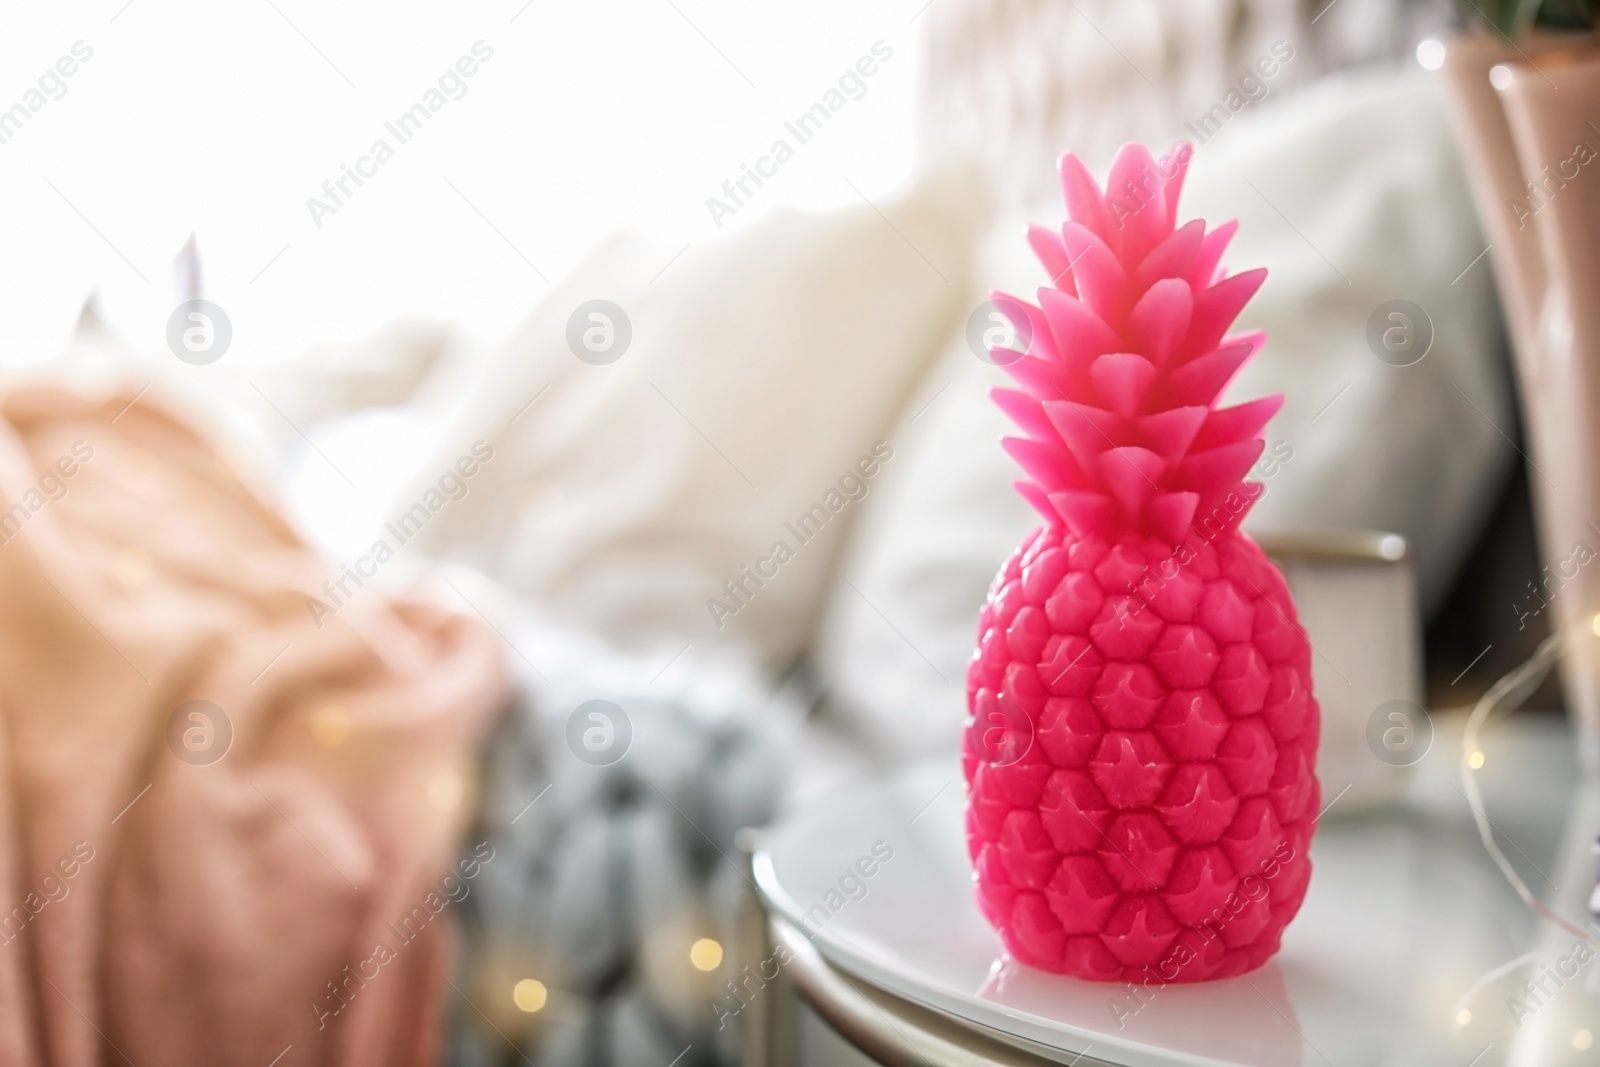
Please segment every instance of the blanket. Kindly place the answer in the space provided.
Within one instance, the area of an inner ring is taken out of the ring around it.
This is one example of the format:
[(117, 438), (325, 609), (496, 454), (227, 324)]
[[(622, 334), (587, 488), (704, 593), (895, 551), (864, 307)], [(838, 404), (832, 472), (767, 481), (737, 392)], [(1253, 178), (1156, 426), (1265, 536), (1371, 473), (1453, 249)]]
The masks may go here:
[[(418, 1065), (437, 1061), (450, 947), (448, 908), (478, 871), (457, 858), (458, 837), (472, 803), (471, 754), (505, 693), (498, 639), (476, 619), (420, 599), (391, 601), (322, 563), (297, 537), (237, 463), (180, 417), (134, 391), (88, 396), (52, 386), (0, 393), (0, 945), (0, 1063), (81, 1067), (102, 1063)], [(325, 581), (347, 591), (336, 612), (316, 612)]]
[(747, 880), (735, 839), (741, 828), (764, 825), (775, 812), (790, 749), (806, 710), (806, 695), (796, 679), (774, 689), (747, 655), (732, 651), (668, 650), (653, 658), (622, 654), (591, 637), (549, 624), (521, 601), (454, 577), (520, 653), (507, 659), (516, 697), (485, 747), (483, 804), (463, 846), (463, 859), (486, 847), (495, 854), (458, 910), (464, 937), (452, 1007), (451, 1062), (466, 1067), (532, 1062), (544, 1067), (700, 1067), (736, 1061), (739, 1001), (727, 992), (740, 967), (736, 919), (754, 889)]

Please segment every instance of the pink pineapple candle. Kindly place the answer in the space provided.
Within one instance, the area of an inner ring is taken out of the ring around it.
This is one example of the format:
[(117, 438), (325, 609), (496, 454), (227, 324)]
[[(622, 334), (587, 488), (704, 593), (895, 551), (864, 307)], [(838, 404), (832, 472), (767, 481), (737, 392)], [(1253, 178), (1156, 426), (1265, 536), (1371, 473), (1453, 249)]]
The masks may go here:
[(1263, 450), (1262, 429), (1282, 403), (1277, 395), (1219, 409), (1218, 396), (1264, 335), (1223, 336), (1265, 277), (1262, 268), (1226, 276), (1218, 264), (1237, 224), (1176, 223), (1177, 202), (1191, 150), (1182, 143), (1158, 163), (1142, 145), (1120, 150), (1103, 194), (1078, 157), (1065, 155), (1059, 167), (1070, 219), (1058, 232), (1032, 226), (1027, 237), (1051, 280), (1033, 304), (997, 292), (993, 300), (1014, 324), (1025, 352), (995, 351), (1020, 388), (994, 390), (993, 398), (1022, 432), (1001, 442), (1026, 475), (1015, 487), (1045, 520), (1000, 568), (978, 622), (978, 646), (967, 673), (969, 718), (964, 734), (968, 842), (980, 907), (1017, 960), (1043, 969), (1103, 981), (1195, 981), (1239, 975), (1266, 962), (1301, 903), (1311, 875), (1308, 848), (1320, 802), (1315, 766), (1320, 711), (1311, 691), (1311, 651), (1282, 575), (1238, 525), (1262, 488), (1243, 480)]

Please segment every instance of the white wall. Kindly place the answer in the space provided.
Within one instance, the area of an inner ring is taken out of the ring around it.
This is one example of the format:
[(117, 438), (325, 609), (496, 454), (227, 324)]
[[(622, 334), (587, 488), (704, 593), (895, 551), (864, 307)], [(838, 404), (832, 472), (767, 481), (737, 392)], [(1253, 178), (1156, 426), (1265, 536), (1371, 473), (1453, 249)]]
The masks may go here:
[[(106, 318), (138, 347), (157, 349), (176, 297), (171, 259), (192, 230), (198, 234), (209, 296), (233, 319), (232, 362), (280, 359), (319, 341), (361, 336), (401, 313), (443, 318), (490, 339), (508, 330), (549, 287), (605, 235), (621, 228), (648, 228), (676, 248), (717, 234), (704, 200), (765, 152), (788, 118), (810, 106), (879, 38), (894, 49), (894, 59), (725, 226), (737, 226), (782, 204), (815, 208), (849, 203), (885, 195), (911, 173), (919, 0), (821, 0), (782, 4), (702, 0), (509, 0), (447, 4), (264, 0), (96, 0), (85, 3), (9, 5), (0, 10), (0, 113), (18, 102), (78, 40), (94, 50), (69, 79), (0, 146), (0, 360), (13, 367), (58, 351), (87, 293), (98, 289)], [(383, 124), (420, 98), (479, 39), (494, 57), (337, 212), (315, 226), (305, 201), (384, 136)]]

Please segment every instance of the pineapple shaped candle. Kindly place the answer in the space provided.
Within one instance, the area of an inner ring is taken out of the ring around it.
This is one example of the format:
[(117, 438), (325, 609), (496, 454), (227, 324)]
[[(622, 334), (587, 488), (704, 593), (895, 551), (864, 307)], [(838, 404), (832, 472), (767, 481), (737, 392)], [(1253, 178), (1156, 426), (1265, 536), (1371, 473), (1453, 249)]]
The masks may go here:
[(1261, 268), (1225, 276), (1218, 263), (1237, 224), (1176, 223), (1177, 200), (1191, 152), (1184, 143), (1158, 162), (1139, 144), (1119, 151), (1103, 194), (1079, 158), (1064, 156), (1060, 172), (1070, 219), (1058, 232), (1033, 226), (1027, 237), (1051, 279), (1034, 304), (996, 293), (995, 303), (1015, 325), (1023, 352), (994, 351), (1020, 388), (995, 390), (992, 397), (1022, 431), (1002, 443), (1026, 475), (1015, 487), (1046, 520), (1000, 568), (979, 618), (978, 645), (967, 673), (969, 717), (963, 740), (968, 840), (980, 906), (1015, 958), (1032, 966), (1094, 980), (1168, 983), (1230, 977), (1258, 967), (1277, 951), (1283, 930), (1301, 904), (1310, 876), (1308, 849), (1320, 799), (1314, 769), (1320, 715), (1311, 691), (1311, 650), (1282, 575), (1238, 525), (1262, 488), (1243, 480), (1263, 450), (1262, 429), (1282, 403), (1276, 395), (1220, 409), (1218, 396), (1264, 335), (1223, 336), (1266, 275)]

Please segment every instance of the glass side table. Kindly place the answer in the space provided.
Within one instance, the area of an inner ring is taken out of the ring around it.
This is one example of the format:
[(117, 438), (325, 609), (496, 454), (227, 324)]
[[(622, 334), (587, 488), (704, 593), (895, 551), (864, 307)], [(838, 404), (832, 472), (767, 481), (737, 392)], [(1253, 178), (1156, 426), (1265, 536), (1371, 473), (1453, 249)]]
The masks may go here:
[[(1032, 970), (1003, 956), (998, 939), (976, 910), (962, 835), (963, 786), (955, 763), (926, 765), (879, 783), (862, 785), (789, 817), (759, 836), (748, 857), (753, 890), (737, 979), (747, 1067), (788, 1067), (799, 1063), (795, 1021), (802, 1002), (836, 1035), (877, 1062), (896, 1065), (1059, 1064), (1165, 1067), (1394, 1064), (1409, 1067), (1554, 1067), (1600, 1060), (1600, 954), (1574, 964), (1573, 937), (1534, 917), (1492, 867), (1458, 786), (1459, 722), (1438, 721), (1435, 739), (1400, 804), (1342, 816), (1334, 798), (1312, 845), (1312, 887), (1274, 962), (1245, 976), (1218, 982), (1160, 987), (1140, 998), (1126, 985), (1091, 983)], [(1560, 913), (1581, 924), (1596, 877), (1591, 845), (1600, 826), (1600, 786), (1579, 783), (1570, 734), (1554, 717), (1524, 714), (1495, 726), (1485, 738), (1488, 760), (1480, 779), (1499, 840), (1525, 878)], [(1324, 780), (1324, 797), (1337, 798), (1342, 784)]]

